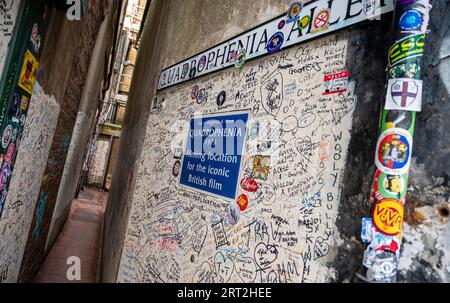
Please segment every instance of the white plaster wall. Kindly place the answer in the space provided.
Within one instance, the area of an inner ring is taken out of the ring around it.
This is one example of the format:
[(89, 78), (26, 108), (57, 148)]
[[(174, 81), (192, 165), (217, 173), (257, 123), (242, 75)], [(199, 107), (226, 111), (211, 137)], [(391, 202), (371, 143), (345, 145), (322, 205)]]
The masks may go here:
[[(162, 111), (150, 116), (139, 164), (133, 199), (118, 277), (118, 282), (324, 282), (335, 276), (333, 269), (327, 266), (327, 261), (333, 260), (339, 241), (335, 224), (338, 210), (342, 172), (345, 165), (353, 112), (357, 101), (353, 82), (346, 93), (324, 96), (323, 75), (345, 70), (347, 41), (346, 32), (341, 32), (245, 64), (241, 69), (232, 68), (161, 91), (158, 98), (164, 101)], [(253, 147), (267, 139), (260, 137), (253, 140), (248, 137), (241, 180), (251, 169), (253, 155), (264, 154), (272, 156), (268, 181), (257, 180), (260, 188), (256, 193), (248, 193), (239, 187), (239, 192), (249, 195), (249, 205), (236, 225), (227, 225), (226, 212), (228, 202), (180, 187), (171, 172), (175, 160), (171, 151), (171, 143), (180, 143), (187, 135), (177, 133), (177, 121), (187, 123), (194, 112), (220, 113), (251, 108), (251, 120), (272, 121), (274, 129), (281, 129), (279, 139), (273, 141), (272, 147), (264, 152), (257, 152)], [(283, 91), (282, 105), (273, 116), (268, 114), (260, 91), (264, 82), (276, 78), (281, 83), (278, 89)], [(208, 101), (200, 105), (191, 99), (191, 92), (194, 85), (207, 89)], [(229, 244), (217, 247), (212, 225), (220, 221)], [(216, 105), (216, 97), (224, 89), (228, 98), (221, 108)]]
[(0, 77), (4, 67), (8, 49), (12, 34), (13, 34), (14, 26), (15, 25), (21, 2), (21, 0), (4, 0), (4, 7), (0, 3)]
[(44, 173), (59, 114), (60, 107), (53, 96), (47, 96), (37, 82), (33, 92), (28, 113), (24, 127), (23, 136), (19, 148), (16, 162), (12, 176), (4, 211), (0, 223), (0, 278), (0, 282), (16, 282), (17, 280), (29, 231), (34, 228), (33, 214), (37, 204), (40, 187), (45, 178)]

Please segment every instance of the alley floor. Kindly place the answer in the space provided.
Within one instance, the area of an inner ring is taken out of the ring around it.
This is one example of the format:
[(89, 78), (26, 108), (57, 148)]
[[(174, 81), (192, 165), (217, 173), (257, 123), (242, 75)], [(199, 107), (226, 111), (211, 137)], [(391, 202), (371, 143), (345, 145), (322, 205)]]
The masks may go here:
[[(100, 257), (102, 225), (108, 194), (94, 189), (87, 188), (80, 193), (78, 198), (73, 201), (68, 221), (48, 255), (44, 263), (35, 280), (36, 283), (93, 283), (98, 282), (99, 257)], [(70, 265), (67, 265), (67, 259), (72, 256), (78, 257), (81, 262), (81, 281), (69, 281), (66, 275)]]

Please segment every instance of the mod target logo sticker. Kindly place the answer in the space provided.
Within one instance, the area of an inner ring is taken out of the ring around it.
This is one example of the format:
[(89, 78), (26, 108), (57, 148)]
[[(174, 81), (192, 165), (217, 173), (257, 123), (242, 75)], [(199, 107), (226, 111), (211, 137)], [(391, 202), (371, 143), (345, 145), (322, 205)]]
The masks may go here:
[(372, 220), (373, 224), (378, 231), (386, 235), (391, 236), (395, 236), (401, 233), (402, 229), (403, 220), (404, 212), (404, 207), (402, 203), (396, 200), (392, 199), (384, 199), (374, 204), (372, 212)]
[(412, 146), (412, 136), (405, 130), (397, 128), (389, 129), (382, 133), (377, 144), (377, 152), (375, 162), (378, 169), (387, 174), (391, 174), (398, 175), (406, 173), (408, 170), (410, 165)]

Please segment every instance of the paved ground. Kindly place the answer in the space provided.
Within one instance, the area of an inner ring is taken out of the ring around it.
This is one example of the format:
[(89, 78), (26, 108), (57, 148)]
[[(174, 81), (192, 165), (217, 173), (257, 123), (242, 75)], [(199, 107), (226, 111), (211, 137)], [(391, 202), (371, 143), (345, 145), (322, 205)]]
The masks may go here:
[[(36, 278), (36, 283), (93, 283), (97, 282), (98, 261), (100, 254), (100, 246), (102, 222), (103, 221), (107, 198), (107, 194), (93, 189), (85, 189), (85, 191), (81, 192), (78, 198), (73, 201), (70, 214), (69, 219), (54, 246), (49, 253), (41, 269)], [(81, 281), (68, 281), (66, 274), (70, 265), (66, 265), (67, 259), (72, 256), (80, 257), (81, 263)]]

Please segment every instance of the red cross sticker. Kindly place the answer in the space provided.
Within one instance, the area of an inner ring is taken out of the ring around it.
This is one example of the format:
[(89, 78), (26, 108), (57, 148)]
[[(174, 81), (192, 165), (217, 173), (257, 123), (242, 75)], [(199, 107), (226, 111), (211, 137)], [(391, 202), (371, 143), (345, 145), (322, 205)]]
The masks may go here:
[(327, 25), (330, 15), (330, 14), (326, 9), (325, 11), (321, 11), (316, 17), (314, 21), (314, 24), (315, 28), (320, 28), (326, 25)]

